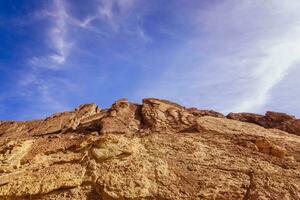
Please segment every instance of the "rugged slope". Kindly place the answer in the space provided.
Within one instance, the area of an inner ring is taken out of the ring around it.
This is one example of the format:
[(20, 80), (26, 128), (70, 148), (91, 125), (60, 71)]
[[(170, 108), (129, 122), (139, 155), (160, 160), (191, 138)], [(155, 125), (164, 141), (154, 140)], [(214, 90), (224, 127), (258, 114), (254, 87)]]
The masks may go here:
[[(270, 126), (264, 126), (246, 117), (247, 113), (231, 114), (227, 118), (217, 112), (192, 108), (189, 109), (168, 101), (155, 99), (144, 99), (142, 105), (130, 103), (123, 99), (113, 104), (111, 108), (102, 110), (93, 104), (83, 105), (71, 112), (58, 113), (43, 120), (16, 122), (0, 121), (0, 199), (165, 199), (300, 199), (300, 136), (294, 135), (300, 133), (293, 129), (293, 135)], [(282, 117), (282, 113), (273, 113), (273, 118), (263, 117), (269, 124), (276, 119)], [(298, 119), (286, 117), (289, 121)]]

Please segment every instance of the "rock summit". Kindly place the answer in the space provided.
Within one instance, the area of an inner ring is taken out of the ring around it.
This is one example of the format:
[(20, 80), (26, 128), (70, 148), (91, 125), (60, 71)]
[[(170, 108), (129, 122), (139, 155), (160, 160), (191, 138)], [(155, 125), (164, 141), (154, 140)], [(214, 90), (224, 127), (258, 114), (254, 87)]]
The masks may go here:
[(184, 107), (178, 104), (165, 100), (147, 98), (140, 104), (131, 103), (124, 99), (119, 100), (107, 109), (102, 109), (94, 104), (81, 105), (73, 111), (58, 113), (44, 119), (28, 121), (0, 121), (0, 199), (71, 199), (134, 200), (143, 199), (147, 200), (198, 199), (220, 199), (263, 200), (272, 199), (277, 200), (300, 199), (300, 120), (291, 115), (275, 112), (268, 112), (264, 115), (249, 113), (231, 113), (226, 116), (215, 111)]

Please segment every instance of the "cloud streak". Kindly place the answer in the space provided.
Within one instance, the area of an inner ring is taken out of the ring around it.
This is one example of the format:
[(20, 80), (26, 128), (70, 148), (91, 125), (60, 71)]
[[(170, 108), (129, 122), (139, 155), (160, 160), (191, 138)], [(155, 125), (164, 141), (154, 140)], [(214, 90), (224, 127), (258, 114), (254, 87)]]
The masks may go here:
[(187, 38), (183, 44), (168, 52), (167, 57), (171, 58), (167, 68), (157, 80), (151, 82), (151, 87), (146, 83), (136, 96), (143, 96), (143, 94), (177, 100), (194, 106), (215, 108), (224, 112), (237, 111), (242, 112), (261, 112), (268, 103), (272, 95), (272, 90), (279, 82), (285, 78), (289, 71), (300, 59), (300, 49), (299, 44), (300, 34), (299, 30), (300, 15), (298, 11), (300, 7), (300, 2), (292, 1), (277, 1), (273, 0), (266, 3), (256, 0), (241, 1), (233, 0), (211, 4), (201, 9), (190, 9), (189, 20), (190, 25), (197, 28), (186, 34), (181, 32), (181, 37)]
[(127, 16), (135, 6), (136, 2), (135, 0), (101, 0), (100, 2), (99, 0), (98, 12), (97, 14), (99, 18), (105, 21), (109, 24), (117, 31), (119, 27), (121, 22), (124, 21), (124, 17), (126, 19)]
[(29, 60), (29, 64), (38, 67), (53, 69), (57, 69), (61, 68), (63, 64), (67, 61), (67, 58), (70, 52), (70, 50), (73, 44), (68, 38), (68, 32), (70, 17), (67, 11), (66, 1), (54, 0), (51, 10), (42, 10), (36, 13), (36, 18), (44, 20), (48, 23), (49, 20), (50, 24), (50, 28), (48, 28), (46, 37), (48, 42), (47, 43), (52, 52), (51, 53), (47, 52), (46, 55), (40, 56), (34, 56)]
[[(249, 58), (255, 61), (256, 66), (251, 66), (252, 62), (242, 62), (240, 67), (249, 72), (249, 76), (248, 77), (251, 81), (246, 85), (245, 90), (239, 100), (239, 102), (229, 109), (239, 111), (258, 111), (261, 109), (267, 104), (271, 94), (272, 89), (287, 75), (289, 70), (300, 60), (300, 49), (299, 45), (300, 39), (300, 13), (297, 11), (300, 7), (300, 3), (293, 1), (277, 2), (279, 1), (272, 1), (267, 4), (261, 4), (261, 2), (255, 1), (246, 1), (242, 3), (240, 1), (237, 7), (231, 4), (233, 7), (229, 20), (232, 20), (232, 24), (239, 27), (228, 26), (238, 31), (249, 32), (252, 39), (248, 40), (254, 44), (249, 46), (253, 49), (249, 50), (243, 50), (243, 53)], [(239, 15), (243, 20), (236, 19)], [(254, 57), (252, 53), (254, 51), (257, 53)], [(235, 60), (234, 55), (233, 55), (231, 60)], [(246, 22), (245, 24), (241, 24), (241, 22)], [(253, 17), (254, 14), (258, 16)], [(238, 3), (233, 1), (232, 3)]]
[(256, 83), (256, 89), (252, 91), (252, 94), (234, 108), (234, 110), (252, 111), (265, 105), (268, 101), (268, 99), (271, 94), (271, 90), (287, 75), (289, 70), (297, 64), (300, 60), (300, 50), (299, 46), (300, 38), (300, 28), (296, 28), (291, 36), (285, 36), (283, 40), (269, 47), (265, 54), (266, 54), (260, 61), (258, 66), (253, 70), (251, 74)]
[[(80, 39), (80, 32), (85, 31), (97, 39), (103, 37), (109, 37), (117, 32), (125, 34), (124, 30), (132, 23), (126, 19), (134, 6), (136, 1), (130, 0), (96, 1), (93, 6), (99, 8), (93, 13), (88, 13), (81, 19), (77, 18), (72, 11), (72, 5), (67, 3), (71, 1), (52, 0), (52, 6), (34, 12), (35, 19), (48, 24), (45, 28), (46, 34), (45, 33), (47, 47), (41, 48), (46, 50), (40, 53), (43, 55), (35, 55), (28, 60), (28, 65), (25, 71), (21, 70), (19, 74), (17, 89), (19, 91), (18, 96), (22, 96), (22, 98), (27, 99), (35, 105), (42, 107), (36, 112), (47, 112), (60, 111), (69, 108), (69, 104), (67, 95), (73, 92), (75, 87), (80, 94), (80, 89), (73, 77), (71, 77), (67, 74), (73, 74), (85, 79), (82, 74), (76, 74), (75, 71), (80, 71), (88, 64), (80, 65), (80, 59), (78, 64), (69, 58), (76, 57), (75, 53), (89, 51), (89, 49), (81, 49)], [(139, 26), (138, 33), (143, 41), (149, 39)], [(92, 79), (101, 79), (102, 76), (97, 76), (93, 73), (88, 76)], [(54, 74), (60, 75), (58, 77), (52, 76)], [(91, 52), (94, 56), (96, 52)], [(92, 58), (98, 58), (97, 55)], [(81, 55), (76, 56), (81, 58)], [(100, 82), (95, 80), (94, 82)]]
[(64, 94), (59, 91), (60, 89), (67, 90), (72, 89), (68, 80), (50, 75), (53, 71), (57, 73), (62, 70), (65, 70), (68, 57), (73, 43), (68, 39), (70, 18), (65, 1), (54, 0), (52, 6), (48, 9), (39, 10), (34, 12), (35, 19), (42, 21), (48, 25), (45, 30), (40, 32), (46, 31), (45, 32), (46, 43), (47, 47), (38, 47), (42, 50), (41, 55), (35, 55), (28, 60), (27, 67), (25, 70), (21, 70), (18, 75), (17, 88), (18, 93), (16, 95), (21, 97), (32, 103), (31, 107), (38, 111), (31, 113), (32, 117), (40, 116), (44, 113), (52, 112), (68, 108), (64, 100), (65, 99)]
[[(33, 114), (51, 113), (69, 108), (81, 103), (94, 101), (108, 105), (117, 98), (127, 97), (134, 102), (146, 97), (166, 98), (190, 106), (213, 109), (224, 112), (237, 111), (263, 112), (267, 108), (280, 110), (283, 104), (295, 97), (295, 93), (285, 92), (286, 98), (280, 98), (282, 88), (292, 88), (291, 71), (297, 71), (300, 55), (298, 44), (300, 44), (300, 2), (292, 0), (283, 1), (271, 0), (266, 3), (259, 0), (189, 1), (183, 6), (175, 0), (167, 4), (158, 0), (155, 4), (142, 0), (92, 0), (87, 3), (83, 1), (54, 0), (38, 4), (38, 10), (33, 10), (27, 17), (31, 22), (25, 23), (28, 30), (28, 39), (26, 47), (29, 51), (22, 50), (25, 59), (20, 61), (20, 66), (12, 72), (15, 82), (9, 86), (11, 92), (0, 102), (13, 102), (19, 106), (16, 110), (20, 113), (26, 112), (22, 103), (26, 102)], [(294, 101), (293, 106), (286, 106), (286, 111), (293, 113), (291, 107), (296, 108), (298, 103)]]
[(50, 55), (49, 56), (50, 59), (57, 64), (64, 64), (68, 55), (71, 45), (71, 43), (67, 41), (66, 36), (67, 38), (67, 25), (67, 20), (69, 16), (66, 10), (66, 6), (64, 2), (59, 0), (54, 0), (53, 10), (55, 10), (55, 12), (53, 12), (53, 20), (54, 26), (50, 29), (49, 33), (49, 37), (52, 43), (53, 47), (56, 52), (54, 54)]

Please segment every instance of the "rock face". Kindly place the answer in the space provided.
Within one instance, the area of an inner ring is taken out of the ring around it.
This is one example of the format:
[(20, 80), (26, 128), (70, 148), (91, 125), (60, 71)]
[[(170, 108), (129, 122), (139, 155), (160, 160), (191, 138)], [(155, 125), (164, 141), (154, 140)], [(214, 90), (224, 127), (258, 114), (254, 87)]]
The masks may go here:
[[(268, 112), (265, 116), (252, 114), (229, 114), (226, 119), (221, 113), (208, 110), (199, 110), (195, 108), (187, 108), (168, 101), (150, 98), (143, 100), (142, 105), (131, 103), (124, 98), (113, 104), (111, 108), (102, 110), (94, 104), (83, 105), (71, 112), (65, 112), (53, 115), (43, 120), (25, 121), (0, 121), (0, 199), (119, 199), (161, 199), (165, 200), (170, 199), (262, 199), (300, 199), (300, 139), (299, 132), (300, 122), (294, 117), (282, 113)], [(290, 134), (281, 130), (295, 133)]]
[(300, 135), (300, 120), (295, 118), (295, 116), (289, 115), (284, 113), (267, 111), (265, 115), (261, 115), (250, 113), (229, 113), (227, 116), (228, 119), (232, 119), (239, 120), (239, 121), (253, 123), (262, 126), (266, 128), (274, 128), (282, 130), (293, 134)]

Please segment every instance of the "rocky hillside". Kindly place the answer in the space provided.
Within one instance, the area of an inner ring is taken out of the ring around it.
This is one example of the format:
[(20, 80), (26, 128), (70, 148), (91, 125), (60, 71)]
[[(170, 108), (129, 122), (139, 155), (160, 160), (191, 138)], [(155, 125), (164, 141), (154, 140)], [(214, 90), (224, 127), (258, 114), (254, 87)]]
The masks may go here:
[(269, 112), (264, 115), (259, 115), (248, 113), (230, 113), (227, 117), (218, 112), (193, 108), (186, 108), (174, 103), (165, 100), (151, 99), (144, 99), (142, 105), (131, 103), (123, 99), (113, 104), (110, 109), (101, 109), (94, 104), (83, 105), (71, 112), (66, 112), (55, 114), (43, 120), (25, 121), (0, 121), (0, 199), (119, 199), (148, 199), (188, 199), (192, 200), (201, 199), (259, 199), (263, 200), (272, 199), (300, 199), (300, 122), (295, 117), (281, 113)]

